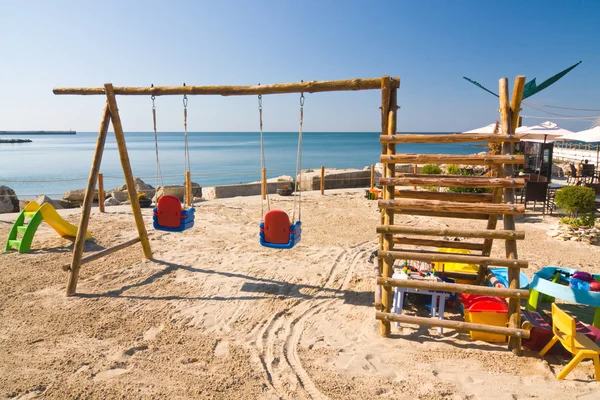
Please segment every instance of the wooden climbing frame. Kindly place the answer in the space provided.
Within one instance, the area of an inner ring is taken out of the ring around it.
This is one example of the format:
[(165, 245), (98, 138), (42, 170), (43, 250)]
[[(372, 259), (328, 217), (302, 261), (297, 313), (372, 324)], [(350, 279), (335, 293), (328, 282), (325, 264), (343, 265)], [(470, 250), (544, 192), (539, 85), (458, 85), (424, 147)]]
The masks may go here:
[[(515, 135), (525, 81), (525, 76), (518, 76), (515, 81), (511, 102), (508, 95), (508, 82), (506, 78), (499, 80), (500, 94), (501, 134), (464, 134), (440, 135), (396, 134), (397, 89), (390, 78), (382, 79), (382, 133), (380, 140), (382, 147), (381, 161), (384, 166), (384, 175), (379, 182), (384, 188), (384, 198), (378, 202), (381, 213), (381, 224), (376, 231), (381, 235), (379, 252), (382, 268), (377, 284), (382, 286), (381, 304), (376, 304), (376, 318), (380, 320), (381, 336), (390, 336), (391, 321), (501, 334), (509, 336), (509, 349), (519, 355), (521, 350), (521, 339), (529, 337), (529, 331), (520, 327), (520, 300), (528, 297), (529, 291), (519, 290), (520, 268), (527, 268), (527, 261), (518, 259), (516, 241), (524, 239), (524, 233), (515, 230), (514, 214), (524, 214), (524, 206), (514, 204), (515, 189), (524, 187), (524, 180), (513, 178), (513, 165), (523, 163), (523, 157), (514, 154), (514, 144), (520, 140)], [(508, 308), (508, 327), (492, 327), (487, 325), (392, 314), (393, 287), (405, 287), (491, 295), (509, 298)], [(426, 283), (391, 279), (395, 259), (434, 262), (458, 262), (480, 265), (476, 285), (451, 285), (440, 283)], [(396, 145), (407, 143), (442, 143), (484, 142), (501, 144), (501, 154), (481, 155), (412, 154), (396, 154)], [(452, 163), (489, 166), (494, 172), (494, 177), (439, 176), (395, 173), (395, 163), (431, 164)], [(394, 225), (394, 218), (396, 214), (413, 215), (424, 215), (432, 217), (481, 219), (487, 221), (486, 229), (473, 230), (465, 229), (439, 229)], [(508, 268), (509, 287), (504, 289), (482, 287), (488, 266), (504, 266)], [(441, 192), (429, 192), (402, 189), (395, 191), (395, 186), (414, 186), (491, 188), (491, 194), (476, 194)], [(478, 255), (469, 255), (397, 248), (396, 245), (455, 248), (481, 251)], [(484, 239), (483, 243), (444, 241), (413, 236), (453, 236)], [(505, 240), (506, 258), (490, 258), (493, 239)], [(496, 230), (499, 215), (503, 215), (504, 230)]]

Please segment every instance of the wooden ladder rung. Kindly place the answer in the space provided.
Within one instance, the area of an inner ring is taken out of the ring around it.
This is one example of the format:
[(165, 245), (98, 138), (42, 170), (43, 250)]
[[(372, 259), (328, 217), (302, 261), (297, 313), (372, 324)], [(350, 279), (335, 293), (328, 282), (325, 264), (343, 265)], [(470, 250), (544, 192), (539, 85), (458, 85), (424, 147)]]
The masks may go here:
[(520, 142), (520, 136), (516, 135), (510, 136), (495, 134), (473, 134), (459, 133), (457, 134), (443, 134), (439, 135), (423, 134), (407, 134), (385, 135), (380, 135), (380, 142), (387, 144), (398, 144), (421, 143), (453, 143), (486, 142), (491, 143), (516, 142)]
[(445, 187), (459, 187), (482, 188), (523, 188), (525, 183), (523, 178), (500, 178), (478, 177), (431, 176), (432, 175), (401, 174), (397, 177), (393, 178), (380, 178), (380, 184), (383, 186), (422, 186)]
[(428, 210), (409, 210), (389, 209), (395, 214), (432, 217), (447, 218), (471, 219), (476, 220), (488, 220), (490, 215), (488, 214), (476, 214), (453, 212), (430, 211)]
[(448, 262), (470, 264), (482, 266), (499, 266), (511, 268), (528, 268), (528, 261), (519, 259), (509, 259), (486, 257), (487, 256), (457, 254), (440, 252), (417, 251), (401, 249), (403, 250), (378, 250), (378, 257), (390, 257), (394, 259), (422, 261), (429, 262)]
[(469, 323), (461, 321), (447, 320), (434, 318), (411, 316), (403, 314), (386, 313), (377, 311), (376, 314), (376, 319), (382, 321), (405, 323), (423, 326), (440, 327), (453, 329), (463, 331), (475, 331), (524, 338), (530, 338), (530, 331), (525, 329), (513, 328), (473, 323)]
[(436, 236), (459, 237), (473, 238), (490, 239), (519, 240), (523, 240), (525, 237), (525, 231), (501, 230), (492, 230), (482, 229), (478, 230), (464, 229), (442, 229), (422, 227), (395, 225), (381, 225), (376, 228), (377, 233), (382, 234), (410, 234), (426, 236)]
[(409, 163), (420, 164), (427, 164), (431, 163), (444, 164), (457, 164), (480, 165), (493, 165), (516, 164), (524, 164), (524, 155), (458, 155), (436, 154), (396, 154), (394, 155), (380, 155), (380, 162), (384, 164)]
[(420, 246), (443, 248), (464, 249), (478, 251), (483, 251), (484, 245), (483, 243), (476, 243), (460, 241), (450, 240), (440, 240), (430, 239), (414, 238), (403, 236), (393, 236), (393, 243), (398, 244)]
[(431, 200), (440, 200), (455, 201), (477, 203), (488, 203), (493, 201), (493, 195), (489, 193), (464, 193), (442, 192), (438, 192), (423, 190), (395, 190), (395, 196), (398, 198), (407, 198)]
[(403, 211), (410, 210), (455, 213), (478, 214), (500, 214), (504, 215), (511, 214), (522, 214), (526, 211), (524, 204), (483, 203), (466, 203), (446, 201), (434, 200), (395, 199), (394, 199), (392, 200), (379, 200), (378, 205), (380, 209), (392, 209), (395, 211)]

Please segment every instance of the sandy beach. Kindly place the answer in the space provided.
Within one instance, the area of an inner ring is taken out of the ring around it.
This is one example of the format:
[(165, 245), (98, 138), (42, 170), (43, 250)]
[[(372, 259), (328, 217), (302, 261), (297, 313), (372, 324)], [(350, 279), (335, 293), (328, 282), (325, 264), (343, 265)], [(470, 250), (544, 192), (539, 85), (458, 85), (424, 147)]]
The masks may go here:
[[(143, 209), (155, 259), (142, 262), (139, 244), (82, 267), (77, 297), (65, 298), (66, 273), (60, 267), (70, 262), (72, 243), (57, 236), (47, 225), (41, 225), (30, 254), (7, 253), (0, 255), (1, 284), (0, 289), (0, 396), (11, 398), (210, 398), (307, 399), (311, 398), (488, 399), (550, 398), (555, 399), (599, 399), (600, 383), (595, 383), (591, 360), (583, 362), (562, 382), (554, 377), (568, 362), (554, 355), (542, 359), (530, 351), (517, 358), (502, 345), (472, 341), (466, 333), (405, 326), (393, 329), (392, 338), (381, 339), (373, 305), (374, 277), (368, 258), (379, 242), (375, 230), (379, 217), (376, 202), (366, 200), (357, 190), (335, 190), (323, 196), (314, 191), (303, 195), (302, 219), (304, 227), (303, 241), (291, 251), (260, 248), (257, 237), (261, 210), (260, 198), (252, 197), (209, 201), (197, 204), (196, 227), (182, 233), (157, 232), (151, 228), (151, 209)], [(526, 240), (519, 243), (519, 256), (531, 260), (527, 274), (545, 265), (562, 265), (598, 273), (600, 248), (579, 243), (556, 241), (545, 234), (558, 218), (530, 212), (516, 222), (527, 233)], [(136, 236), (131, 209), (120, 205), (101, 215), (95, 208), (89, 227), (95, 238), (86, 244), (86, 255)], [(438, 226), (479, 225), (483, 223), (452, 220), (430, 222), (426, 217), (398, 216), (407, 224)], [(17, 214), (0, 215), (0, 237), (6, 237)], [(291, 211), (291, 198), (272, 197), (271, 207)], [(60, 211), (72, 224), (79, 220), (78, 210)], [(494, 254), (503, 256), (503, 244), (495, 243)]]

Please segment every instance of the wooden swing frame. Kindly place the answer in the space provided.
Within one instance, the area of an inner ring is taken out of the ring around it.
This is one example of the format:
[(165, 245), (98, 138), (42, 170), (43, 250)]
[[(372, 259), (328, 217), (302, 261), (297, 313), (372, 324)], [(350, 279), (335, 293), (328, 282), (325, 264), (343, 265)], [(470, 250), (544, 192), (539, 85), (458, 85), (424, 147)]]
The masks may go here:
[[(137, 87), (115, 87), (110, 83), (106, 83), (103, 88), (53, 88), (54, 95), (105, 95), (107, 99), (102, 118), (91, 168), (85, 192), (78, 232), (75, 241), (71, 264), (64, 268), (69, 271), (66, 295), (71, 296), (75, 294), (81, 265), (105, 256), (140, 242), (142, 246), (144, 259), (152, 259), (152, 252), (134, 185), (134, 180), (116, 99), (116, 95), (139, 96), (193, 95), (210, 95), (233, 96), (328, 92), (374, 90), (382, 90), (384, 100), (388, 98), (390, 90), (395, 94), (400, 85), (400, 78), (383, 77), (379, 78), (303, 82), (252, 86), (169, 86)], [(109, 126), (112, 121), (121, 163), (138, 234), (138, 237), (83, 258), (84, 243), (91, 213), (93, 199)], [(186, 203), (191, 202), (191, 182), (188, 171), (186, 178)], [(388, 102), (382, 105), (382, 128), (387, 120)], [(381, 131), (386, 133), (386, 128)]]

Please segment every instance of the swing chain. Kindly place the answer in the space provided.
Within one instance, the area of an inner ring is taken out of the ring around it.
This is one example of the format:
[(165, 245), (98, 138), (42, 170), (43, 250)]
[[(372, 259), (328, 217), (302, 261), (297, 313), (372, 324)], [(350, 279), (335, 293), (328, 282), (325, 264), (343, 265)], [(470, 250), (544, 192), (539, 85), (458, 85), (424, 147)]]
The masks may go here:
[(300, 101), (300, 106), (302, 107), (304, 106), (305, 98), (303, 91), (301, 94)]

